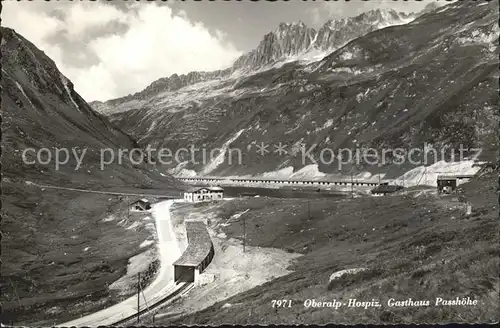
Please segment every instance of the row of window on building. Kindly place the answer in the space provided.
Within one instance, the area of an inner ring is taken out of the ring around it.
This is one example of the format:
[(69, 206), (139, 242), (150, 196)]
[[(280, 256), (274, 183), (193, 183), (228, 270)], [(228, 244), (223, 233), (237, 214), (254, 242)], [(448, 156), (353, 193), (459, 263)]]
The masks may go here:
[(203, 188), (192, 189), (184, 193), (184, 200), (187, 202), (199, 202), (217, 200), (222, 200), (224, 195), (223, 188), (219, 187), (201, 187)]

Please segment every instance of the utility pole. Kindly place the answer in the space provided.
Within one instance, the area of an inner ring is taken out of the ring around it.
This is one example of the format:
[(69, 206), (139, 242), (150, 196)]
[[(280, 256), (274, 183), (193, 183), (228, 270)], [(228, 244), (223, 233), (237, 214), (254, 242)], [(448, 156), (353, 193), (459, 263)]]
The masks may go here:
[(354, 198), (353, 183), (353, 174), (351, 169), (351, 198)]
[(147, 310), (145, 311), (149, 312), (149, 306), (147, 302), (147, 300), (144, 294), (144, 289), (142, 289), (142, 287), (140, 283), (140, 280), (139, 282), (139, 286), (141, 291), (142, 297), (143, 295), (144, 302), (146, 306), (146, 308)]
[(310, 202), (309, 199), (307, 205), (308, 203), (308, 219), (312, 218), (311, 217), (310, 212)]
[(402, 177), (403, 185), (403, 195), (407, 194), (406, 193), (404, 187), (405, 189), (405, 172)]
[(245, 254), (246, 238), (246, 229), (245, 220), (245, 216), (243, 216), (243, 251)]
[(137, 323), (139, 323), (140, 319), (140, 271), (138, 274), (137, 295)]

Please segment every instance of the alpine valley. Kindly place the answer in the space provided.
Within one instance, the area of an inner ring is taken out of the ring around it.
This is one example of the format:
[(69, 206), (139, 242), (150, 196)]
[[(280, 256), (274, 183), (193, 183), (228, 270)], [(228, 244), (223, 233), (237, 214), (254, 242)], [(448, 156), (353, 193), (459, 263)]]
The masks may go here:
[[(378, 323), (449, 322), (493, 321), (498, 315), (498, 210), (493, 204), (499, 194), (492, 171), (467, 183), (465, 194), (473, 207), (472, 217), (465, 215), (461, 204), (425, 194), (421, 198), (398, 194), (386, 197), (321, 198), (321, 192), (312, 191), (312, 200), (265, 197), (232, 197), (216, 203), (164, 205), (164, 198), (177, 198), (188, 187), (176, 178), (188, 176), (245, 176), (296, 179), (344, 179), (353, 173), (362, 180), (403, 179), (406, 185), (435, 185), (438, 173), (476, 174), (484, 161), (498, 165), (499, 48), (498, 1), (456, 1), (443, 6), (428, 5), (421, 13), (406, 14), (390, 10), (373, 10), (354, 17), (328, 21), (317, 30), (299, 22), (280, 24), (253, 49), (219, 71), (174, 75), (156, 80), (140, 92), (109, 101), (88, 103), (48, 55), (11, 28), (1, 27), (2, 186), (2, 311), (0, 322), (4, 325), (50, 326), (97, 313), (137, 294), (137, 286), (149, 286), (160, 264), (158, 226), (155, 215), (161, 215), (170, 233), (185, 236), (184, 218), (205, 218), (216, 252), (201, 287), (166, 310), (160, 306), (143, 317), (161, 324), (280, 324), (348, 322)], [(308, 299), (370, 301), (374, 294), (400, 299), (425, 297), (429, 299), (477, 296), (481, 305), (464, 312), (458, 307), (386, 310), (341, 308), (332, 320), (332, 308), (305, 309), (300, 303)], [(447, 150), (447, 156), (464, 147), (466, 157), (460, 162), (431, 157), (428, 162), (396, 164), (390, 155), (385, 163), (339, 166), (326, 149), (337, 155), (342, 149), (426, 149)], [(220, 150), (219, 155), (204, 162), (204, 152), (188, 153), (170, 164), (141, 162), (138, 166), (127, 156), (100, 169), (101, 149), (191, 149)], [(132, 203), (146, 195), (159, 212), (130, 213)], [(65, 165), (56, 168), (49, 157), (61, 148), (72, 150)], [(273, 309), (270, 301), (289, 297), (294, 303), (293, 309)], [(329, 281), (338, 271), (360, 268), (358, 273)], [(241, 163), (230, 157), (233, 149), (241, 150)], [(266, 155), (257, 152), (264, 142), (268, 147)], [(160, 312), (175, 309), (174, 316)], [(482, 149), (475, 161), (475, 149)]]
[[(208, 163), (202, 160), (202, 151), (166, 166), (172, 174), (183, 176), (267, 176), (293, 178), (314, 178), (342, 176), (353, 170), (363, 179), (378, 177), (397, 180), (405, 171), (407, 183), (421, 181), (423, 170), (430, 185), (439, 172), (474, 173), (473, 161), (446, 164), (440, 159), (426, 158), (426, 165), (393, 165), (390, 158), (382, 165), (339, 166), (328, 154), (339, 154), (341, 149), (383, 149), (432, 147), (440, 151), (446, 148), (457, 150), (461, 147), (467, 150), (465, 159), (473, 159), (472, 148), (481, 148), (480, 160), (495, 160), (498, 141), (498, 11), (494, 2), (459, 1), (442, 7), (429, 5), (419, 14), (398, 13), (393, 10), (370, 11), (355, 17), (328, 21), (318, 30), (307, 27), (304, 23), (281, 23), (275, 31), (267, 34), (253, 51), (243, 55), (227, 69), (213, 72), (193, 72), (181, 76), (175, 75), (157, 80), (141, 92), (105, 102), (92, 102), (92, 106), (133, 137), (142, 147), (167, 148), (173, 151), (185, 147), (210, 150), (219, 149), (221, 154)], [(229, 149), (240, 149), (240, 165), (230, 165)], [(256, 151), (261, 143), (269, 145), (268, 153), (263, 156)], [(275, 151), (279, 145), (285, 146), (286, 154)]]

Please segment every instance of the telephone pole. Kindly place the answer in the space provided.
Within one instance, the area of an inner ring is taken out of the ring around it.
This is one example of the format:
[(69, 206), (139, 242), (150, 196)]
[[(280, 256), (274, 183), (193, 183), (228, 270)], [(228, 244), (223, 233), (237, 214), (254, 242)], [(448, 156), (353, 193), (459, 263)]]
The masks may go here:
[(127, 222), (130, 218), (130, 209), (129, 198), (127, 195), (126, 199), (127, 213)]
[(354, 198), (353, 183), (353, 174), (351, 169), (351, 198)]
[(403, 183), (403, 195), (405, 195), (406, 194), (405, 189), (405, 175), (404, 173), (402, 177)]
[(138, 273), (138, 277), (137, 292), (137, 323), (139, 323), (140, 319), (140, 273)]
[(310, 202), (309, 199), (307, 205), (308, 203), (308, 219), (312, 218), (311, 217), (310, 212)]
[(149, 306), (147, 302), (147, 300), (144, 293), (144, 290), (140, 284), (140, 280), (139, 283), (139, 284), (142, 296), (143, 296), (144, 302), (146, 306), (146, 311), (149, 312)]
[(245, 220), (245, 216), (243, 216), (243, 251), (245, 254), (246, 238), (246, 229)]

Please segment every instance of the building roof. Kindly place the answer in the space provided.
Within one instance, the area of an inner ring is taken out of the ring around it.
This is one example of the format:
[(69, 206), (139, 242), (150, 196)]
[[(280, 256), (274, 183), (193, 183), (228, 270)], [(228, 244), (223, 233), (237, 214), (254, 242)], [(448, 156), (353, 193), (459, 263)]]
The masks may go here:
[(207, 190), (215, 192), (222, 192), (223, 190), (223, 188), (219, 187), (199, 187), (195, 188), (189, 188), (187, 192), (192, 193), (198, 192), (202, 190)]
[(186, 249), (179, 259), (177, 259), (172, 265), (188, 266), (192, 266), (196, 267), (202, 263), (208, 255), (212, 247), (213, 247), (211, 239), (205, 224), (203, 221), (185, 221), (186, 233), (187, 233), (188, 245)]
[(147, 199), (143, 198), (144, 199), (140, 199), (133, 202), (132, 204), (140, 203), (144, 203), (148, 204), (149, 202)]
[(473, 175), (438, 175), (437, 178), (437, 180), (446, 180), (459, 179), (468, 178), (472, 178), (475, 176)]
[(377, 193), (392, 193), (400, 190), (404, 188), (403, 187), (398, 185), (379, 185), (371, 190), (371, 192), (372, 194)]
[(197, 187), (190, 187), (192, 188), (188, 188), (187, 192), (192, 193), (198, 192), (205, 189), (208, 190), (208, 188), (202, 187), (203, 188)]

